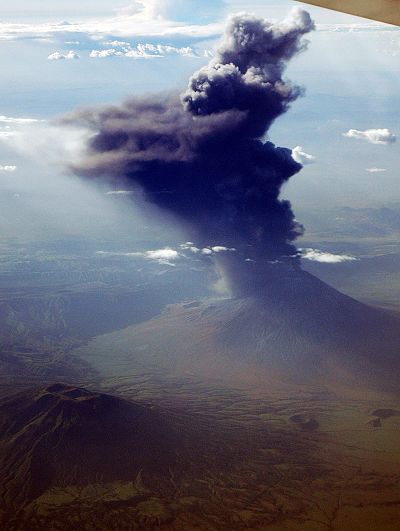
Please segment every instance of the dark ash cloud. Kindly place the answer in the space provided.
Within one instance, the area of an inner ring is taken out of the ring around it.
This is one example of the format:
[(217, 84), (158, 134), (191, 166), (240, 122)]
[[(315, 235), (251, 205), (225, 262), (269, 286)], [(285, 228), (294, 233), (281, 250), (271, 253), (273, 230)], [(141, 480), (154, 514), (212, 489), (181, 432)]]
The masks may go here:
[(215, 57), (208, 66), (201, 69), (192, 76), (189, 82), (189, 86), (182, 99), (186, 109), (195, 115), (202, 116), (232, 109), (240, 110), (247, 113), (247, 125), (251, 135), (257, 137), (263, 135), (270, 126), (274, 119), (286, 111), (290, 103), (298, 97), (301, 89), (282, 79), (287, 61), (305, 48), (306, 42), (300, 38), (313, 29), (314, 25), (308, 13), (299, 9), (294, 9), (284, 21), (274, 24), (247, 14), (241, 14), (231, 17), (227, 26), (224, 37)]
[[(187, 90), (181, 95), (161, 95), (129, 100), (122, 105), (97, 109), (80, 110), (65, 118), (65, 122), (83, 125), (93, 131), (85, 157), (74, 170), (87, 177), (110, 176), (133, 189), (141, 189), (148, 200), (178, 216), (191, 229), (192, 237), (199, 247), (221, 245), (236, 249), (233, 269), (246, 267), (256, 262), (270, 263), (279, 260), (295, 264), (299, 262), (298, 253), (293, 243), (302, 230), (295, 220), (290, 203), (279, 198), (282, 185), (302, 168), (292, 157), (291, 149), (277, 147), (263, 139), (274, 120), (288, 109), (302, 91), (283, 77), (287, 62), (306, 47), (303, 36), (315, 28), (309, 14), (299, 9), (294, 9), (285, 20), (273, 24), (246, 14), (237, 15), (231, 18), (220, 46), (209, 64), (191, 76)], [(235, 281), (240, 283), (240, 275), (233, 274)]]

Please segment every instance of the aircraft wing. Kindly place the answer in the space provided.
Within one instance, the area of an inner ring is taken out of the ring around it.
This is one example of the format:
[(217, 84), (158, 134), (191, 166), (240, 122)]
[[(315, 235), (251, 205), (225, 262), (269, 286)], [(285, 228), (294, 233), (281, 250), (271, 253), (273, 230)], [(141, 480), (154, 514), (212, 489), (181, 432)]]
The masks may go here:
[(395, 25), (400, 25), (400, 0), (313, 0), (301, 2), (304, 3), (335, 10), (362, 17)]

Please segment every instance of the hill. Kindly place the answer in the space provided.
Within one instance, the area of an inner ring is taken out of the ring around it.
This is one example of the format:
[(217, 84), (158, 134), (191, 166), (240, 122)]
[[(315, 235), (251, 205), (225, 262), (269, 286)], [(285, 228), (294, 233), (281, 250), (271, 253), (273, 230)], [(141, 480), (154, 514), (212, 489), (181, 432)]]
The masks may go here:
[(85, 527), (91, 521), (104, 524), (113, 510), (121, 526), (134, 519), (139, 529), (146, 529), (155, 518), (161, 522), (169, 518), (154, 506), (154, 499), (166, 499), (182, 484), (190, 485), (190, 478), (201, 477), (204, 470), (223, 470), (230, 455), (242, 451), (220, 447), (220, 430), (212, 424), (203, 427), (200, 419), (195, 419), (175, 411), (164, 411), (154, 407), (69, 385), (54, 384), (46, 387), (23, 392), (0, 401), (0, 429), (2, 436), (0, 447), (0, 528), (5, 529), (43, 529), (49, 526), (59, 529), (70, 528), (64, 523), (82, 517)]

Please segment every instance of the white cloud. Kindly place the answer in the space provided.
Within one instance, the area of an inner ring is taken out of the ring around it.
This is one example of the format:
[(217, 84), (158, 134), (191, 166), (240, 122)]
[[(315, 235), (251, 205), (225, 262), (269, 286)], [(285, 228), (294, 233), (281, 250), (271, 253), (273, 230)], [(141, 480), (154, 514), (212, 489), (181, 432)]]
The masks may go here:
[(125, 41), (114, 40), (112, 41), (107, 41), (103, 43), (106, 45), (108, 45), (114, 47), (130, 47), (131, 45), (130, 43)]
[(111, 190), (106, 192), (106, 195), (123, 195), (121, 196), (128, 195), (132, 195), (134, 192), (131, 190)]
[(358, 139), (365, 140), (373, 144), (390, 144), (396, 142), (396, 137), (389, 129), (385, 128), (378, 129), (370, 129), (362, 131), (355, 129), (351, 129), (347, 132), (343, 134), (345, 137)]
[(44, 122), (46, 120), (39, 120), (34, 118), (14, 117), (0, 115), (0, 141), (13, 141), (17, 139), (21, 132), (21, 128), (35, 124), (40, 122)]
[(103, 58), (115, 56), (125, 56), (124, 52), (111, 48), (112, 49), (96, 50), (92, 50), (89, 55), (90, 58)]
[(368, 32), (366, 33), (375, 32), (398, 32), (398, 28), (395, 26), (389, 24), (372, 22), (359, 22), (361, 23), (347, 24), (337, 24), (321, 23), (316, 25), (316, 29), (320, 32), (337, 33), (351, 33)]
[(40, 120), (32, 118), (11, 117), (0, 115), (0, 123), (15, 124), (25, 124), (39, 122), (45, 120)]
[(183, 6), (181, 1), (177, 0), (131, 0), (129, 5), (123, 7), (118, 10), (118, 13), (123, 16), (134, 16), (138, 15), (145, 19), (149, 19), (166, 18), (170, 16), (171, 12), (174, 13), (173, 4), (176, 3), (178, 8)]
[(385, 172), (388, 170), (384, 168), (372, 167), (371, 168), (367, 168), (366, 171), (370, 173), (380, 173)]
[(132, 47), (129, 43), (114, 41), (114, 47), (102, 50), (92, 50), (89, 56), (93, 58), (120, 57), (137, 58), (145, 58), (143, 59), (158, 57), (165, 57), (171, 55), (178, 55), (184, 57), (196, 57), (198, 56), (192, 47), (181, 47), (181, 48), (169, 45), (145, 43), (146, 44), (140, 43), (135, 46), (137, 47)]
[[(182, 47), (180, 48), (169, 45), (156, 44), (138, 44), (136, 50), (132, 50), (132, 54), (138, 53), (140, 57), (152, 56), (156, 56), (179, 55), (189, 57), (194, 57), (197, 55), (191, 47)], [(125, 55), (129, 56), (129, 52)]]
[(200, 253), (206, 255), (211, 255), (215, 253), (224, 252), (229, 252), (236, 251), (236, 248), (231, 248), (224, 246), (219, 245), (201, 248), (196, 247), (193, 242), (187, 242), (180, 245), (180, 248), (194, 253), (195, 254)]
[(297, 162), (303, 165), (311, 164), (315, 162), (315, 157), (303, 151), (303, 148), (300, 146), (296, 146), (296, 147), (292, 149), (292, 158)]
[(223, 246), (214, 246), (210, 248), (212, 249), (211, 250), (216, 253), (223, 252), (232, 251), (236, 251), (236, 249), (234, 248), (230, 248)]
[(157, 262), (163, 264), (174, 266), (172, 262), (180, 257), (179, 253), (174, 249), (167, 247), (166, 248), (154, 250), (145, 251), (123, 252), (119, 252), (97, 251), (98, 255), (114, 256), (129, 257), (135, 257), (142, 258)]
[(71, 50), (64, 54), (58, 51), (53, 53), (48, 56), (48, 60), (66, 60), (79, 59), (80, 57), (77, 53)]
[(12, 131), (7, 131), (1, 130), (0, 133), (0, 140), (7, 140), (12, 137), (15, 136), (16, 133)]
[[(199, 24), (190, 22), (197, 13), (198, 9), (203, 9), (203, 13), (213, 13), (215, 20), (221, 20), (221, 15), (225, 12), (226, 3), (221, 0), (207, 1), (204, 6), (197, 0), (138, 0), (129, 2), (127, 7), (119, 9), (115, 16), (71, 22), (62, 21), (58, 22), (29, 23), (11, 22), (0, 22), (0, 40), (33, 39), (42, 40), (53, 40), (58, 37), (60, 41), (74, 44), (79, 34), (79, 43), (106, 38), (110, 41), (119, 41), (132, 37), (185, 37), (193, 39), (215, 37), (220, 36), (223, 30), (223, 23), (209, 23)], [(354, 24), (317, 24), (317, 32), (392, 32), (398, 30), (394, 26), (369, 22), (362, 22)]]
[(2, 136), (3, 131), (0, 131), (0, 140), (5, 140), (18, 153), (35, 161), (40, 164), (53, 165), (57, 167), (70, 165), (80, 157), (81, 157), (91, 133), (86, 129), (75, 127), (60, 126), (55, 123), (50, 124), (44, 120), (29, 119), (28, 123), (17, 124), (9, 131), (4, 131), (5, 137)]
[(298, 249), (301, 253), (302, 258), (312, 261), (323, 263), (328, 263), (330, 264), (339, 263), (358, 260), (354, 257), (349, 255), (334, 254), (327, 252), (315, 249), (309, 248), (304, 249)]
[(174, 260), (178, 258), (179, 257), (179, 253), (175, 250), (170, 248), (166, 248), (157, 250), (150, 251), (146, 251), (144, 256), (152, 260), (163, 261), (168, 260)]
[[(159, 249), (144, 251), (118, 252), (104, 251), (97, 251), (95, 254), (105, 256), (113, 256), (139, 258), (157, 262), (164, 265), (175, 266), (174, 262), (179, 259), (188, 259), (188, 256), (173, 248), (169, 247)], [(222, 252), (231, 252), (237, 250), (234, 248), (230, 248), (223, 246), (213, 246), (201, 248), (196, 247), (193, 242), (187, 242), (179, 245), (180, 250), (197, 254), (210, 256)]]
[[(113, 17), (71, 23), (67, 22), (19, 23), (0, 22), (0, 40), (35, 39), (53, 39), (58, 38), (63, 42), (72, 42), (75, 36), (79, 34), (81, 43), (84, 40), (98, 40), (106, 37), (110, 40), (121, 40), (130, 37), (186, 37), (194, 39), (219, 36), (223, 30), (223, 23), (192, 24), (183, 22), (179, 14), (179, 9), (172, 9), (174, 2), (170, 2), (169, 8), (166, 1), (148, 1), (136, 2), (133, 8), (127, 9)], [(165, 4), (168, 9), (161, 9), (161, 4)], [(173, 20), (175, 16), (181, 21)]]
[(193, 242), (187, 242), (183, 244), (182, 244), (179, 246), (181, 249), (190, 251), (194, 253), (195, 254), (199, 253), (201, 250), (201, 249), (195, 246)]
[[(94, 19), (71, 23), (66, 21), (60, 22), (28, 23), (0, 22), (0, 40), (33, 39), (37, 40), (52, 39), (59, 37), (64, 42), (73, 44), (77, 42), (82, 43), (86, 39), (96, 39), (113, 36), (115, 41), (130, 37), (167, 37), (209, 38), (220, 36), (223, 31), (223, 23), (192, 24), (187, 22), (183, 22), (179, 14), (182, 3), (176, 3), (176, 9), (171, 9), (172, 1), (167, 8), (161, 8), (169, 2), (149, 1), (137, 2), (120, 11), (117, 16), (95, 20)], [(343, 32), (347, 33), (360, 32), (388, 32), (399, 31), (396, 27), (390, 25), (373, 23), (361, 23), (357, 24), (317, 24), (317, 32)], [(81, 39), (77, 41), (74, 38), (78, 33)], [(184, 1), (189, 8), (190, 2)], [(175, 17), (181, 21), (174, 20)]]
[(13, 165), (0, 165), (0, 172), (14, 172), (17, 168), (17, 166)]

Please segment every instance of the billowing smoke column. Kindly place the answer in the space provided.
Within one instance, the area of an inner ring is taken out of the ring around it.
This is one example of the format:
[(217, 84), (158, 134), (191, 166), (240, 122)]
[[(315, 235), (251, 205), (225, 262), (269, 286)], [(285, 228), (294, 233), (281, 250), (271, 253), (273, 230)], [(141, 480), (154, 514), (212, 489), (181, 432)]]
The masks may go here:
[(276, 147), (270, 142), (262, 140), (274, 120), (283, 113), (300, 94), (300, 89), (282, 78), (286, 63), (307, 45), (301, 38), (315, 27), (308, 13), (295, 8), (284, 21), (273, 23), (245, 14), (233, 15), (228, 24), (225, 35), (213, 59), (190, 78), (188, 88), (181, 96), (151, 97), (131, 100), (118, 107), (79, 111), (66, 119), (90, 128), (93, 132), (85, 158), (75, 169), (79, 174), (89, 176), (112, 176), (141, 189), (148, 200), (176, 215), (191, 228), (191, 238), (200, 246), (222, 245), (236, 249), (236, 253), (226, 253), (223, 266), (238, 293), (256, 288), (264, 276), (266, 265), (277, 261), (295, 266), (299, 260), (293, 242), (302, 230), (296, 222), (289, 202), (278, 199), (282, 185), (302, 167), (294, 161), (289, 149)]

